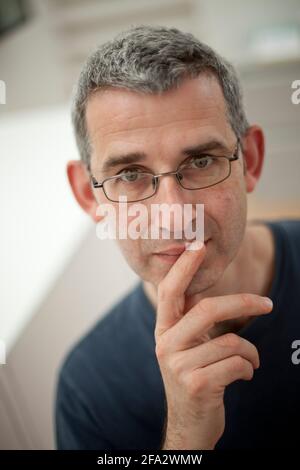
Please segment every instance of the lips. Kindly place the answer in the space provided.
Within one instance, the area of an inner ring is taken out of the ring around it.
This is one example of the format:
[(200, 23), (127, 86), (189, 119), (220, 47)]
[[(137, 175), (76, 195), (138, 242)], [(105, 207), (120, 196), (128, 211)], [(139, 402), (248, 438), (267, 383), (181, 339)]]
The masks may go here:
[(180, 255), (184, 250), (185, 252), (185, 246), (179, 246), (177, 247), (171, 247), (165, 250), (161, 251), (155, 254), (165, 255), (168, 255), (173, 256)]
[[(183, 245), (175, 245), (159, 252), (155, 252), (154, 254), (159, 255), (173, 256), (177, 256), (177, 257), (182, 254), (183, 251), (185, 251), (185, 246)], [(205, 245), (210, 240), (208, 239), (204, 241)]]

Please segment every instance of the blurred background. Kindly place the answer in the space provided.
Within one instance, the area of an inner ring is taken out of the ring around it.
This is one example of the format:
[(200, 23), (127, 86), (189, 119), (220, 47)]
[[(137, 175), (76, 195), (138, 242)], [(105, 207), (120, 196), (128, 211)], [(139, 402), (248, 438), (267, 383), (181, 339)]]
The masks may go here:
[(78, 158), (70, 122), (70, 94), (82, 64), (91, 49), (129, 26), (142, 23), (172, 26), (191, 32), (217, 50), (235, 65), (241, 77), (249, 121), (263, 126), (266, 136), (266, 160), (262, 177), (255, 192), (249, 196), (249, 219), (300, 217), (300, 104), (292, 103), (292, 83), (300, 78), (300, 0), (253, 0), (249, 2), (237, 0), (120, 0), (0, 0), (0, 196), (1, 218), (0, 270), (1, 282), (0, 309), (0, 350), (6, 348), (6, 364), (0, 365), (0, 449), (50, 449), (54, 448), (53, 425), (53, 404), (57, 370), (64, 356), (71, 346), (109, 307), (133, 287), (137, 280), (124, 261), (113, 242), (99, 240), (96, 236), (95, 226), (77, 205), (68, 186), (65, 170), (67, 160)]

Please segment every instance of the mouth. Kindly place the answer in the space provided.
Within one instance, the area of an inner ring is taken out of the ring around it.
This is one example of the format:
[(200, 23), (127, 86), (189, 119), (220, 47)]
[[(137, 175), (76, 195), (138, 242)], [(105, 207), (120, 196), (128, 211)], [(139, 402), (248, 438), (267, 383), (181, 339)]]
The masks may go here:
[[(173, 245), (175, 246), (170, 247), (167, 249), (160, 252), (154, 253), (153, 254), (155, 257), (161, 261), (171, 264), (175, 263), (179, 257), (185, 250), (185, 246), (181, 245), (176, 245), (178, 246)], [(208, 239), (204, 241), (206, 247), (206, 249), (208, 244), (211, 239)]]

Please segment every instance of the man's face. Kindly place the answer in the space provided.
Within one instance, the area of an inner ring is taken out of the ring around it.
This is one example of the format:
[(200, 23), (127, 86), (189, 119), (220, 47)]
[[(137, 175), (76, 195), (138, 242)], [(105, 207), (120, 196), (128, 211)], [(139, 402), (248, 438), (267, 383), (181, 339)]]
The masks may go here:
[[(223, 145), (223, 150), (217, 146), (209, 151), (210, 155), (223, 156), (231, 156), (236, 146), (236, 138), (226, 116), (225, 102), (220, 85), (215, 77), (204, 74), (195, 79), (188, 79), (176, 90), (172, 90), (159, 95), (139, 93), (125, 90), (111, 89), (95, 93), (90, 99), (87, 106), (87, 125), (92, 147), (91, 169), (98, 182), (125, 169), (135, 167), (155, 174), (175, 170), (186, 158), (181, 151), (186, 148), (215, 141)], [(231, 163), (231, 175), (226, 180), (212, 187), (191, 191), (181, 188), (173, 175), (161, 178), (157, 193), (152, 197), (142, 202), (150, 210), (152, 204), (204, 204), (204, 236), (207, 251), (205, 259), (189, 287), (187, 294), (194, 294), (211, 286), (218, 280), (237, 252), (245, 231), (247, 206), (242, 157), (240, 152), (240, 159)], [(135, 240), (128, 238), (117, 241), (128, 263), (140, 278), (157, 286), (166, 274), (176, 258), (164, 259), (156, 253), (175, 245), (183, 245), (183, 240), (147, 239), (139, 238)], [(102, 167), (110, 156), (123, 155), (134, 152), (144, 153), (146, 158), (136, 163), (119, 165), (103, 172)], [(98, 203), (112, 204), (118, 212), (118, 203), (109, 202), (101, 189), (96, 189), (94, 193)]]

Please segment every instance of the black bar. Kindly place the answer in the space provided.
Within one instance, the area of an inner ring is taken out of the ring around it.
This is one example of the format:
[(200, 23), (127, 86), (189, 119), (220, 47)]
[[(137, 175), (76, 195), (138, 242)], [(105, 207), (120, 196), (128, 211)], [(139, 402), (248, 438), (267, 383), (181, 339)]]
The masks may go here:
[(299, 462), (299, 452), (295, 449), (270, 449), (270, 450), (204, 451), (148, 451), (130, 451), (126, 450), (122, 451), (51, 451), (0, 451), (0, 468), (11, 468), (7, 466), (13, 464), (21, 468), (25, 468), (28, 464), (30, 469), (48, 467), (53, 468), (59, 464), (66, 464), (66, 468), (79, 468), (83, 469), (90, 468), (124, 468), (146, 468), (151, 465), (158, 467), (161, 465), (174, 465), (187, 467), (201, 467), (238, 468), (240, 469), (261, 467), (270, 468), (271, 464), (285, 468), (292, 468), (293, 463)]

